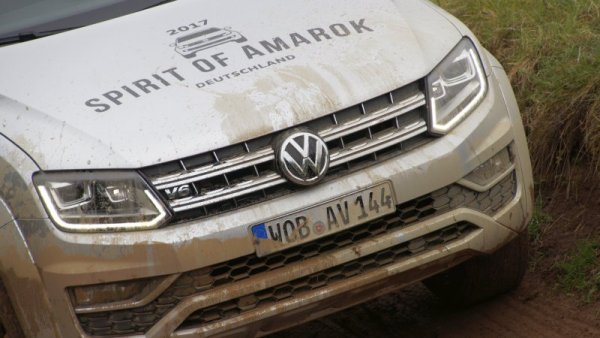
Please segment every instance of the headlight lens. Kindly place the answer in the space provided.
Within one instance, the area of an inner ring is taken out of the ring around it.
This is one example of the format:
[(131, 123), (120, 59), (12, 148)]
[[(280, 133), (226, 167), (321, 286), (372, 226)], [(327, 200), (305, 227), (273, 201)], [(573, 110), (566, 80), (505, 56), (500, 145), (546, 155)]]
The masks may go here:
[(41, 197), (53, 221), (63, 230), (79, 232), (131, 230), (139, 230), (156, 228), (165, 223), (171, 215), (142, 178), (136, 172), (116, 171), (105, 172), (75, 172), (53, 173), (39, 173), (34, 176), (34, 182)]
[(427, 78), (428, 96), (430, 109), (431, 133), (444, 134), (453, 128), (467, 116), (483, 99), (487, 90), (487, 82), (481, 61), (476, 49), (471, 40), (464, 38), (455, 48), (430, 74)]

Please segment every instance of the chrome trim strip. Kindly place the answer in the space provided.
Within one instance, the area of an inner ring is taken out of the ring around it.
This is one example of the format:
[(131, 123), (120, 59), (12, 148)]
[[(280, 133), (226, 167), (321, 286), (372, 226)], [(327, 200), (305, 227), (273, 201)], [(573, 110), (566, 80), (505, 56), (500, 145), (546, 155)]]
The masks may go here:
[(145, 306), (154, 300), (176, 280), (181, 274), (174, 274), (165, 278), (156, 285), (147, 284), (140, 294), (136, 295), (132, 298), (127, 300), (117, 302), (94, 305), (80, 306), (74, 308), (75, 314), (84, 314), (102, 312), (120, 310)]
[(480, 185), (474, 182), (469, 181), (468, 179), (464, 178), (458, 181), (457, 184), (461, 185), (474, 191), (478, 192), (482, 192), (490, 190), (494, 186), (504, 179), (509, 175), (513, 173), (516, 167), (514, 163), (513, 163), (503, 172), (490, 181), (485, 185)]
[(337, 125), (329, 129), (319, 131), (319, 135), (326, 141), (330, 141), (334, 139), (339, 138), (358, 131), (378, 124), (404, 114), (426, 104), (425, 97), (422, 93), (420, 93), (398, 103), (378, 111), (363, 116), (354, 120), (346, 122), (347, 123)]
[(198, 168), (181, 173), (162, 177), (152, 181), (152, 184), (159, 190), (182, 185), (220, 175), (243, 168), (274, 160), (274, 151), (270, 148), (265, 148), (249, 154), (231, 159), (219, 164), (211, 165)]
[(208, 205), (254, 192), (264, 189), (287, 182), (288, 181), (275, 172), (267, 175), (248, 181), (224, 188), (212, 191), (202, 195), (183, 200), (178, 200), (170, 202), (170, 205), (176, 213), (177, 212)]
[(404, 141), (427, 131), (427, 126), (425, 120), (420, 120), (408, 126), (407, 126), (400, 130), (396, 130), (390, 133), (381, 136), (369, 142), (366, 142), (346, 148), (332, 154), (331, 155), (331, 162), (330, 166), (333, 167), (380, 150), (393, 145)]

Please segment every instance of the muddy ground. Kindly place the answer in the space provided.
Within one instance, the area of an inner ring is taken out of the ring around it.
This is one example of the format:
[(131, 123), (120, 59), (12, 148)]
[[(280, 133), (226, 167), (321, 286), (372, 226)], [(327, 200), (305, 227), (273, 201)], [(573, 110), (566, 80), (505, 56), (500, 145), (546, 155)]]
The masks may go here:
[(514, 291), (482, 304), (466, 309), (459, 309), (445, 306), (420, 283), (401, 291), (288, 330), (272, 336), (297, 338), (304, 337), (594, 337), (600, 337), (600, 300), (585, 302), (580, 294), (569, 294), (559, 287), (557, 281), (560, 273), (556, 264), (572, 251), (578, 241), (588, 238), (600, 239), (600, 184), (587, 182), (587, 184), (572, 185), (555, 191), (552, 187), (538, 189), (538, 200), (544, 213), (550, 217), (541, 227), (540, 237), (532, 243), (531, 262), (530, 267), (520, 287)]
[(580, 304), (571, 297), (558, 294), (546, 287), (539, 287), (544, 284), (534, 275), (528, 274), (518, 290), (490, 301), (468, 309), (458, 309), (445, 306), (420, 284), (391, 295), (354, 307), (338, 313), (271, 336), (293, 338), (310, 337), (482, 337), (600, 337), (600, 304)]

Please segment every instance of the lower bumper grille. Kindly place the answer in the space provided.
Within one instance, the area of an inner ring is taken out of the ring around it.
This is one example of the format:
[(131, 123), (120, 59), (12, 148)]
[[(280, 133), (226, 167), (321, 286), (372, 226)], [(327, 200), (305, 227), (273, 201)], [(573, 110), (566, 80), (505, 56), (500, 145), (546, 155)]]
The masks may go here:
[[(284, 266), (310, 259), (315, 256), (337, 250), (394, 230), (462, 207), (472, 209), (490, 215), (494, 214), (514, 198), (516, 190), (516, 180), (513, 172), (486, 192), (476, 192), (457, 184), (453, 184), (423, 196), (398, 205), (396, 213), (299, 246), (263, 257), (258, 257), (253, 254), (204, 268), (184, 273), (157, 298), (146, 306), (130, 309), (77, 315), (83, 330), (90, 335), (110, 336), (128, 334), (143, 334), (184, 298), (208, 292), (214, 288), (236, 282), (264, 272), (275, 270)], [(247, 301), (251, 309), (266, 302), (273, 302), (277, 295), (313, 289), (323, 277), (327, 283), (354, 273), (353, 271), (363, 272), (373, 264), (364, 262), (365, 257), (324, 271), (311, 276), (287, 283), (284, 288), (277, 287), (255, 293), (257, 301), (253, 303), (251, 298), (240, 303), (241, 299), (232, 300), (197, 312), (190, 320), (193, 325), (227, 317), (231, 313), (239, 313), (241, 308), (237, 306)], [(386, 254), (397, 260), (407, 253), (412, 254), (420, 252), (410, 248), (402, 249), (404, 245), (416, 245), (413, 241), (376, 253), (375, 265), (385, 261)], [(421, 244), (432, 246), (437, 244), (440, 238), (452, 240), (455, 232), (463, 234), (464, 227), (458, 223), (455, 230), (444, 230), (422, 237)]]
[(323, 287), (340, 280), (344, 280), (399, 261), (425, 251), (435, 246), (448, 243), (465, 237), (478, 227), (466, 222), (461, 222), (413, 240), (387, 249), (326, 270), (242, 297), (218, 304), (195, 312), (182, 323), (180, 329), (192, 326), (197, 326), (220, 320), (230, 318), (251, 310), (259, 306), (268, 306), (288, 298), (299, 296), (303, 293)]

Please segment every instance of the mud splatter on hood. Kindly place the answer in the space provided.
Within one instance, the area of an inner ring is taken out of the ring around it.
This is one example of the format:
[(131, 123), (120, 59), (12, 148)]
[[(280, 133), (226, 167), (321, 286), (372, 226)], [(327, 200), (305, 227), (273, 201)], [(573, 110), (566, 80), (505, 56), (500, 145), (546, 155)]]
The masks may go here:
[(361, 102), (424, 77), (460, 39), (460, 34), (447, 20), (420, 1), (364, 0), (357, 1), (273, 0), (254, 2), (239, 0), (209, 1), (182, 0), (98, 24), (41, 39), (0, 47), (0, 131), (30, 154), (43, 169), (134, 168), (192, 155), (288, 127)]

